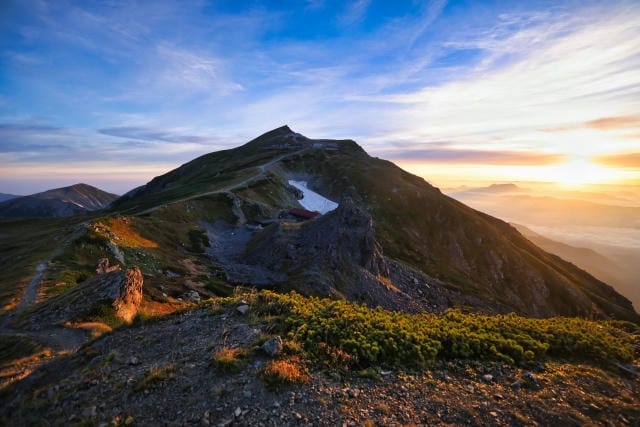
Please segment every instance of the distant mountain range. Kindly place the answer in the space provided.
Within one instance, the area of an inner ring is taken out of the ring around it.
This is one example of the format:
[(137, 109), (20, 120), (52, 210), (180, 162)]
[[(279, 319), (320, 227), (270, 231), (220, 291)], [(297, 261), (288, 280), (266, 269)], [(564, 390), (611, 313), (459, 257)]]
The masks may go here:
[[(633, 270), (634, 267), (628, 268), (629, 261), (623, 259), (621, 264), (618, 263), (618, 258), (624, 258), (619, 255), (612, 259), (594, 250), (588, 248), (578, 247), (553, 240), (543, 236), (522, 225), (516, 224), (511, 224), (515, 227), (528, 239), (543, 249), (549, 252), (557, 255), (594, 275), (596, 277), (612, 285), (632, 301), (636, 309), (640, 308), (640, 289), (638, 286), (638, 276)], [(624, 248), (620, 248), (616, 251), (622, 252)]]
[(456, 189), (450, 190), (447, 194), (454, 198), (479, 210), (498, 217), (527, 224), (535, 224), (551, 226), (573, 225), (640, 228), (640, 207), (632, 206), (623, 206), (614, 204), (616, 198), (610, 197), (610, 205), (603, 196), (596, 202), (592, 201), (596, 194), (590, 193), (582, 193), (591, 200), (585, 200), (556, 196), (540, 195), (534, 191), (519, 187), (513, 184), (494, 185), (487, 187)]
[(89, 185), (80, 183), (67, 187), (54, 189), (27, 196), (16, 196), (0, 203), (0, 217), (68, 217), (105, 208), (119, 196), (109, 193)]

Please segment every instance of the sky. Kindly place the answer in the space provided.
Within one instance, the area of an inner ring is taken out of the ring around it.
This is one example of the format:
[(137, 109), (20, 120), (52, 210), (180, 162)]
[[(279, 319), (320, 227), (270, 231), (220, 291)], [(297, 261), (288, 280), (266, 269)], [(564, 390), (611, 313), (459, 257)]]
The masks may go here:
[(237, 1), (169, 0), (131, 1), (0, 0), (0, 192), (24, 195), (83, 181), (119, 195), (204, 153), (235, 147), (284, 124), (311, 138), (347, 138), (357, 140), (370, 154), (393, 161), (438, 186), (481, 185), (496, 182), (551, 182), (571, 188), (592, 184), (640, 184), (640, 1), (398, 1), (376, 0), (334, 1), (323, 0)]

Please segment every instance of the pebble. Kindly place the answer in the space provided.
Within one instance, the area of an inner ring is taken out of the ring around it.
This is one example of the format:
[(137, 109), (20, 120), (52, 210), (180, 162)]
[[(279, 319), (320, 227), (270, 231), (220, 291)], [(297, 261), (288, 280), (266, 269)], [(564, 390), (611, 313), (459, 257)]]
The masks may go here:
[(486, 374), (482, 376), (482, 381), (484, 381), (486, 383), (491, 383), (493, 380), (493, 376), (490, 374)]
[(240, 417), (242, 415), (242, 411), (240, 407), (237, 407), (234, 412), (234, 416), (236, 417)]

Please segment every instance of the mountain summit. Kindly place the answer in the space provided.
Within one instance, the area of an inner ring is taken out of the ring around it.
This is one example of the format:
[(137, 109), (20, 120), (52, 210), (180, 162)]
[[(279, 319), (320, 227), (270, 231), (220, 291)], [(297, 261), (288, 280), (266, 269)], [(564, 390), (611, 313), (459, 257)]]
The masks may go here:
[(114, 201), (118, 196), (83, 183), (79, 183), (71, 186), (54, 189), (32, 195), (13, 198), (4, 202), (0, 203), (0, 217), (68, 217), (104, 208)]
[[(532, 316), (569, 315), (638, 319), (631, 303), (612, 288), (571, 264), (538, 248), (507, 223), (472, 209), (443, 194), (423, 179), (406, 172), (390, 162), (370, 156), (353, 140), (310, 139), (284, 126), (266, 133), (238, 148), (207, 154), (157, 178), (117, 200), (113, 206), (119, 213), (152, 215), (164, 209), (191, 209), (188, 204), (204, 198), (215, 198), (223, 213), (199, 219), (212, 246), (209, 252), (212, 261), (223, 269), (227, 279), (236, 284), (298, 290), (308, 294), (337, 296), (389, 308), (413, 311), (437, 310), (464, 305), (491, 312), (515, 312)], [(304, 182), (307, 187), (330, 201), (339, 202), (339, 208), (320, 216), (287, 214), (293, 208), (300, 209), (301, 190), (289, 182)]]

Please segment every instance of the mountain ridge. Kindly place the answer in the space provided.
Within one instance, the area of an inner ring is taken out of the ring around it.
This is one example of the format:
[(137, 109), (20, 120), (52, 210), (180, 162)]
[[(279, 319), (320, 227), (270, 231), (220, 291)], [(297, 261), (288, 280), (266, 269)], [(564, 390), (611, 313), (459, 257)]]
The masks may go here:
[(69, 186), (57, 188), (26, 196), (17, 197), (0, 203), (0, 217), (65, 217), (77, 215), (105, 208), (119, 196), (106, 192), (98, 188), (82, 183)]
[[(570, 315), (630, 318), (638, 317), (629, 301), (610, 287), (569, 263), (538, 248), (505, 222), (474, 210), (447, 196), (424, 180), (405, 171), (388, 161), (371, 157), (353, 140), (309, 139), (284, 126), (268, 132), (237, 148), (206, 154), (154, 179), (131, 195), (113, 202), (113, 211), (131, 214), (151, 211), (206, 196), (218, 197), (228, 204), (236, 219), (235, 227), (243, 227), (263, 218), (275, 218), (279, 212), (297, 205), (296, 189), (288, 185), (287, 179), (307, 181), (310, 188), (332, 200), (342, 200), (347, 188), (352, 188), (361, 200), (361, 207), (371, 215), (375, 239), (387, 258), (418, 274), (415, 280), (420, 283), (431, 283), (449, 295), (459, 295), (465, 298), (445, 297), (439, 309), (469, 303), (468, 298), (486, 303), (474, 306), (502, 312), (509, 311), (536, 316)], [(395, 279), (407, 282), (397, 287), (410, 291), (413, 299), (419, 298), (410, 274), (397, 274)], [(287, 274), (286, 268), (279, 273), (300, 278), (286, 284), (285, 288), (308, 288), (301, 276)], [(379, 287), (394, 279), (371, 273)], [(384, 305), (388, 299), (382, 298), (369, 303)], [(324, 271), (329, 283), (336, 274)], [(246, 257), (245, 247), (237, 257)], [(429, 305), (423, 297), (423, 310)], [(257, 231), (256, 238), (266, 231)], [(303, 231), (307, 224), (297, 226)], [(284, 223), (272, 227), (287, 227)], [(253, 253), (254, 260), (262, 257)]]

